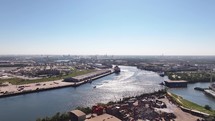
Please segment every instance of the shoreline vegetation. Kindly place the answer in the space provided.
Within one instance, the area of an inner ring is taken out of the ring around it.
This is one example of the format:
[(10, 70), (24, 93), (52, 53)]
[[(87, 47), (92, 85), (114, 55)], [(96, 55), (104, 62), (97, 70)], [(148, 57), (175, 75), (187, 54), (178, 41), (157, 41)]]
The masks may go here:
[[(206, 71), (164, 71), (164, 75), (168, 77), (169, 79), (174, 81), (175, 80), (185, 80), (189, 83), (204, 82), (210, 82), (210, 72)], [(91, 69), (87, 70), (74, 70), (73, 72), (66, 75), (59, 75), (54, 77), (50, 77), (39, 79), (30, 80), (26, 79), (16, 78), (4, 79), (0, 79), (0, 84), (5, 83), (3, 82), (8, 82), (14, 85), (18, 85), (34, 83), (45, 82), (58, 80), (63, 79), (69, 77), (73, 77), (86, 74), (95, 71), (94, 69)], [(159, 71), (147, 69), (141, 68), (137, 66), (134, 67), (137, 67), (139, 69), (144, 70), (156, 72), (158, 72)], [(212, 80), (214, 83), (215, 79), (215, 72), (213, 72)], [(131, 66), (133, 66), (132, 64)]]
[(0, 84), (6, 82), (8, 82), (12, 84), (12, 85), (16, 85), (29, 84), (34, 83), (45, 82), (59, 80), (70, 77), (73, 77), (86, 74), (89, 73), (96, 71), (94, 70), (74, 70), (73, 72), (67, 75), (60, 75), (55, 77), (51, 77), (39, 79), (31, 80), (27, 80), (18, 78), (4, 79), (0, 79)]
[[(174, 81), (175, 80), (185, 80), (189, 83), (205, 82), (210, 82), (211, 74), (211, 72), (210, 71), (206, 71), (190, 70), (186, 70), (182, 71), (184, 70), (176, 71), (167, 71), (152, 69), (143, 68), (138, 66), (136, 66), (138, 69), (150, 71), (157, 73), (159, 73), (163, 72), (165, 74), (162, 76), (167, 76), (170, 80)], [(212, 72), (212, 81), (215, 82), (215, 72)]]
[[(204, 113), (209, 114), (209, 116), (203, 118), (208, 121), (212, 121), (215, 120), (215, 110), (208, 109), (195, 103), (189, 101), (175, 94), (167, 92), (166, 90), (158, 90), (160, 91), (149, 93), (145, 93), (138, 96), (136, 96), (126, 97), (121, 100), (115, 102), (111, 101), (105, 104), (101, 103), (96, 104), (99, 105), (104, 106), (108, 106), (116, 104), (121, 104), (123, 102), (128, 100), (132, 98), (141, 98), (146, 97), (150, 95), (166, 95), (168, 97), (169, 101), (173, 102), (176, 105), (180, 108), (180, 106), (186, 107), (187, 108), (191, 110), (195, 110)], [(36, 119), (36, 121), (68, 121), (70, 120), (69, 113), (67, 112), (61, 113), (59, 112), (54, 115), (49, 117), (41, 118)], [(80, 110), (85, 113), (88, 114), (90, 114), (92, 111), (90, 107), (77, 107), (76, 109)]]
[[(204, 82), (210, 82), (211, 74), (209, 72), (199, 71), (201, 72), (197, 71), (193, 71), (189, 72), (166, 72), (165, 75), (168, 76), (169, 79), (174, 81), (175, 80), (185, 80), (189, 83)], [(214, 83), (215, 79), (215, 73), (212, 73), (212, 79), (214, 80), (212, 80)]]
[(208, 114), (214, 117), (215, 117), (215, 110), (205, 108), (208, 106), (202, 106), (195, 103), (182, 98), (182, 97), (179, 96), (175, 94), (168, 92), (167, 91), (167, 95), (171, 97), (173, 101), (174, 102), (180, 106), (182, 106), (191, 110), (194, 110)]

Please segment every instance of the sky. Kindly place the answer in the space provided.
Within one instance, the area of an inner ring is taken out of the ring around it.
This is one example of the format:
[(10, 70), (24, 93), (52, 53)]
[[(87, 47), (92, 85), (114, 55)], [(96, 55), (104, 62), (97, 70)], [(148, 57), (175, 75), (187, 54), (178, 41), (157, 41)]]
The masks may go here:
[(0, 55), (15, 54), (19, 54), (23, 55), (30, 54), (49, 54), (60, 55), (64, 54), (79, 55), (164, 55), (215, 55), (215, 0), (0, 0)]

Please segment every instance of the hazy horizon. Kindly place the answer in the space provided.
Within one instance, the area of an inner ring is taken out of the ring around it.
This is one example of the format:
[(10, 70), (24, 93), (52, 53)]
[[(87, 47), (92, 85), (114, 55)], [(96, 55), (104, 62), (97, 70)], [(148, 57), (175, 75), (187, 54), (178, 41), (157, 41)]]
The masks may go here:
[(132, 56), (141, 56), (145, 57), (143, 56), (150, 57), (175, 57), (173, 56), (180, 57), (215, 57), (215, 55), (125, 55), (127, 54), (123, 55), (117, 55), (111, 54), (113, 55), (109, 54), (111, 55), (103, 54), (84, 54), (86, 55), (82, 54), (0, 54), (0, 56), (129, 56), (127, 57)]
[(135, 1), (121, 0), (116, 1), (114, 0), (103, 1), (97, 0), (88, 1), (48, 0), (45, 1), (41, 0), (36, 1), (30, 0), (1, 0), (0, 3), (0, 36), (0, 55), (85, 55), (122, 55), (163, 56), (215, 56), (215, 13), (215, 0), (209, 0), (205, 1), (201, 0), (182, 0), (178, 1), (166, 0), (159, 1), (151, 0), (133, 0)]

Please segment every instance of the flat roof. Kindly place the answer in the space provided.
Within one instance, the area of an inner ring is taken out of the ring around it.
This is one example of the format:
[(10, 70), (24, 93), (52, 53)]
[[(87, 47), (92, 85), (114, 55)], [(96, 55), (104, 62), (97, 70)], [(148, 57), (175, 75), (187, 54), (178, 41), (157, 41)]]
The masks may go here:
[(74, 77), (71, 77), (78, 80), (79, 80), (89, 77), (90, 77), (94, 75), (100, 74), (111, 70), (97, 70), (97, 71), (86, 74)]
[(72, 113), (79, 117), (82, 116), (87, 115), (85, 113), (79, 110), (73, 110), (69, 112)]
[(104, 115), (100, 115), (90, 119), (86, 119), (85, 121), (122, 121), (114, 116), (107, 114), (102, 114)]
[(184, 82), (188, 82), (184, 80), (168, 80), (164, 82), (173, 83), (177, 83)]

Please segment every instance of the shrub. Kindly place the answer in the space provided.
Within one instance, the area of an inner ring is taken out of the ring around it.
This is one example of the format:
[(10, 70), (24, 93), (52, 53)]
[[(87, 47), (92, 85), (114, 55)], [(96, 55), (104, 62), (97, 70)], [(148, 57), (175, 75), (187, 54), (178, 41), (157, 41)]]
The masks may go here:
[(208, 110), (211, 110), (211, 107), (209, 105), (205, 105), (204, 108)]

